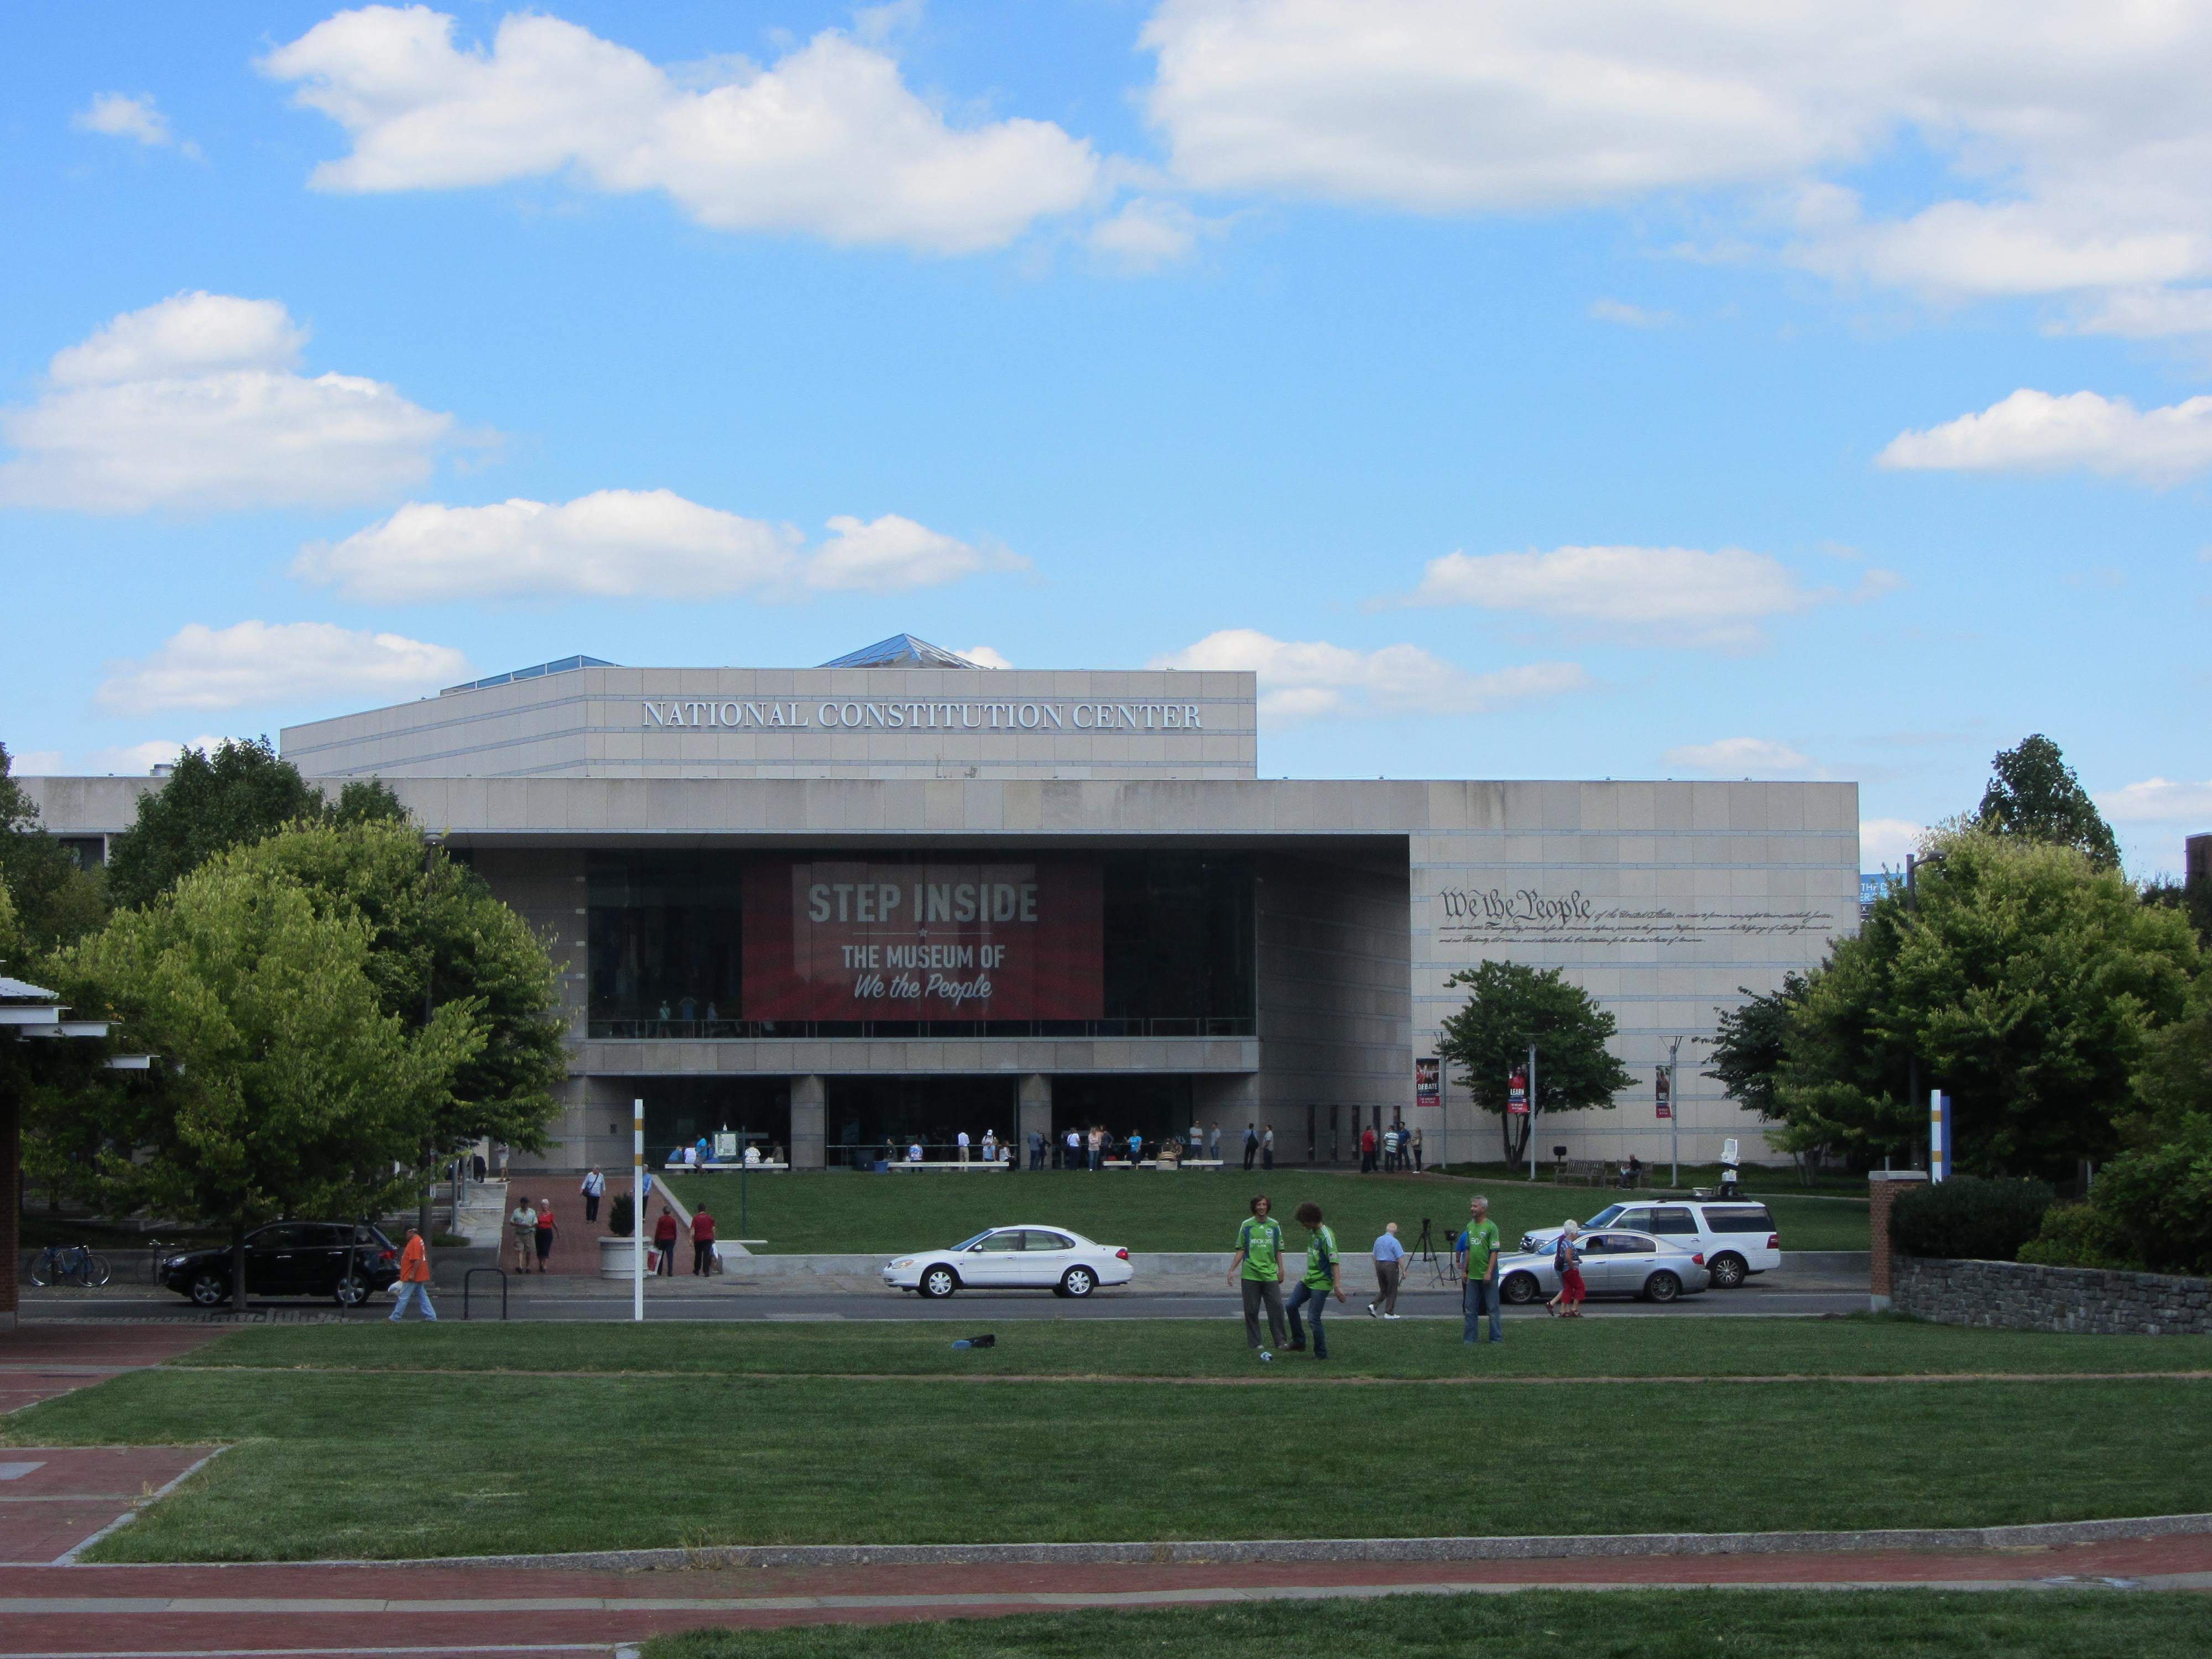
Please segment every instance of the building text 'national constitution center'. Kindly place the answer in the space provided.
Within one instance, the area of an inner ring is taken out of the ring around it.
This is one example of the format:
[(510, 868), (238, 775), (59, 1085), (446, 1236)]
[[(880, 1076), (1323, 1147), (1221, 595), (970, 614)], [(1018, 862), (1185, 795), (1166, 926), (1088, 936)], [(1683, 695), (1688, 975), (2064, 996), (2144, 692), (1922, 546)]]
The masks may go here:
[[(1540, 1156), (1625, 1157), (1710, 1162), (1735, 1135), (1751, 1160), (1765, 1153), (1759, 1124), (1702, 1075), (1718, 1012), (1811, 965), (1858, 919), (1857, 787), (1850, 782), (1261, 780), (1257, 775), (1259, 696), (1249, 672), (991, 670), (903, 635), (814, 670), (627, 668), (580, 657), (453, 688), (437, 696), (285, 729), (281, 752), (312, 780), (378, 777), (549, 939), (562, 971), (571, 1067), (549, 1166), (626, 1162), (631, 1099), (643, 1097), (653, 1152), (726, 1127), (786, 1146), (798, 1167), (848, 1162), (856, 1148), (1102, 1125), (1147, 1138), (1218, 1122), (1232, 1158), (1248, 1123), (1273, 1127), (1279, 1162), (1348, 1162), (1365, 1126), (1419, 1127), (1428, 1163), (1500, 1156), (1498, 1124), (1436, 1060), (1438, 1022), (1465, 999), (1446, 981), (1487, 957), (1559, 969), (1615, 1015), (1618, 1054), (1638, 1080), (1610, 1109), (1565, 1114), (1537, 1126)], [(159, 778), (26, 779), (49, 828), (97, 857)], [(1658, 1116), (1657, 1071), (1680, 1038), (1675, 1121)]]

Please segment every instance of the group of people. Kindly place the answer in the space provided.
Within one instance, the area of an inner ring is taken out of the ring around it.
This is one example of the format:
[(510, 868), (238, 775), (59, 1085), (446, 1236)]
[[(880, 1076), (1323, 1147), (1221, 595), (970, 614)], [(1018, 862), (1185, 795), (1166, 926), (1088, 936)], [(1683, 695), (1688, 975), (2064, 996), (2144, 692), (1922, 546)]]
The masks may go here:
[(1389, 1128), (1379, 1132), (1370, 1126), (1362, 1131), (1359, 1145), (1361, 1173), (1395, 1173), (1407, 1171), (1421, 1172), (1423, 1166), (1422, 1132), (1418, 1127), (1409, 1130), (1395, 1121)]
[[(690, 1231), (692, 1248), (691, 1276), (710, 1276), (717, 1268), (715, 1219), (703, 1203), (690, 1217)], [(673, 1276), (678, 1243), (684, 1231), (672, 1206), (664, 1202), (654, 1224), (655, 1271), (659, 1276)]]
[(517, 1272), (526, 1273), (533, 1271), (548, 1272), (548, 1262), (554, 1245), (556, 1229), (550, 1198), (538, 1200), (520, 1196), (507, 1218)]

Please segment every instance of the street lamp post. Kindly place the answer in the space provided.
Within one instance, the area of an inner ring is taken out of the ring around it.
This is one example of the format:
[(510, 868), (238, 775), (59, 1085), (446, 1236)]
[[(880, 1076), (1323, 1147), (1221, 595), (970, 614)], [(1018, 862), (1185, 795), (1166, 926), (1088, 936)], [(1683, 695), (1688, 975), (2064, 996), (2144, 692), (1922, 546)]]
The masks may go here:
[(1668, 1071), (1668, 1117), (1670, 1131), (1670, 1188), (1679, 1189), (1679, 1128), (1680, 1105), (1679, 1088), (1678, 1060), (1679, 1048), (1683, 1039), (1679, 1035), (1670, 1041)]
[[(1917, 918), (1917, 872), (1920, 867), (1945, 863), (1945, 855), (1940, 853), (1921, 855), (1907, 853), (1905, 861), (1905, 893), (1908, 912)], [(1922, 1103), (1919, 1063), (1916, 1045), (1908, 1052), (1908, 1073), (1907, 1101), (1917, 1110)]]
[(1538, 1118), (1538, 1097), (1537, 1050), (1535, 1043), (1532, 1039), (1528, 1046), (1527, 1078), (1528, 1116), (1527, 1148), (1528, 1170), (1528, 1179), (1533, 1182), (1536, 1174), (1536, 1148)]

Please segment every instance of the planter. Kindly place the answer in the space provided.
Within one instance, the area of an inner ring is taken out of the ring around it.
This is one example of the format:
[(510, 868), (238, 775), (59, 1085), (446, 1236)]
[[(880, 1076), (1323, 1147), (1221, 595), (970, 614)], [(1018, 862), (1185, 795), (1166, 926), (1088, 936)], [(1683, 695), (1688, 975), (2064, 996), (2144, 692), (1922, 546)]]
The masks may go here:
[[(633, 1240), (627, 1237), (602, 1237), (597, 1239), (599, 1256), (599, 1275), (605, 1279), (626, 1280), (632, 1279), (635, 1260)], [(649, 1238), (643, 1243), (649, 1260), (653, 1245)]]

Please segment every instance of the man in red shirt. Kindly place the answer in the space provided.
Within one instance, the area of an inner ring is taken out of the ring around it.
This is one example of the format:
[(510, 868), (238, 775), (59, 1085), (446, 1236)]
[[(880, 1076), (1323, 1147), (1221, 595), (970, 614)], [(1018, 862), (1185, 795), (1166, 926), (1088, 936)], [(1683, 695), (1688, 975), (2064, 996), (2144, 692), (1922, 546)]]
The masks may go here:
[(390, 1316), (391, 1322), (400, 1322), (410, 1300), (419, 1300), (424, 1318), (433, 1322), (438, 1319), (429, 1297), (430, 1270), (425, 1247), (418, 1229), (410, 1226), (401, 1257), (395, 1303)]
[(1376, 1172), (1376, 1135), (1373, 1128), (1370, 1127), (1362, 1131), (1359, 1142), (1361, 1155), (1360, 1172), (1364, 1174)]
[(694, 1252), (693, 1276), (708, 1276), (713, 1273), (714, 1259), (715, 1220), (703, 1205), (693, 1215), (690, 1231)]
[(658, 1273), (662, 1276), (673, 1276), (672, 1262), (673, 1249), (678, 1237), (678, 1224), (671, 1208), (664, 1204), (655, 1225), (654, 1241), (659, 1255)]

